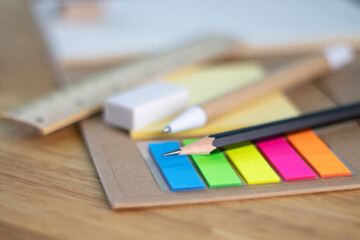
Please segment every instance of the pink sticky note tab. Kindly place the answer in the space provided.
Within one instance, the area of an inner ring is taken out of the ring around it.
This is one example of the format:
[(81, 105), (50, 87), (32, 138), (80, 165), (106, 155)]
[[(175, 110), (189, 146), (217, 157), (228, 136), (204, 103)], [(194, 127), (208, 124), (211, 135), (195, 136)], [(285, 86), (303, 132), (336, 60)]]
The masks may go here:
[(311, 179), (316, 178), (315, 174), (290, 145), (283, 137), (276, 137), (268, 140), (260, 141), (256, 144), (259, 149), (266, 157), (270, 163), (271, 163), (284, 179), (286, 181), (298, 180), (303, 179)]

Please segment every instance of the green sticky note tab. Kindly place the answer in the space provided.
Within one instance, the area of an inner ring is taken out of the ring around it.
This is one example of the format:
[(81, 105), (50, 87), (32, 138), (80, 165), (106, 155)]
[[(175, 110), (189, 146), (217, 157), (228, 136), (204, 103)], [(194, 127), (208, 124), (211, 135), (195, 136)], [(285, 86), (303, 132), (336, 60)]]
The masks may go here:
[(278, 182), (281, 181), (279, 177), (264, 158), (255, 146), (250, 142), (247, 142), (236, 145), (236, 147), (230, 148), (225, 150), (226, 155), (227, 155), (237, 169), (241, 174), (248, 184), (257, 184)]
[[(242, 182), (234, 171), (222, 152), (218, 152), (208, 155), (192, 155), (191, 157), (197, 166), (207, 183), (210, 188), (222, 187), (233, 186), (241, 186)], [(199, 139), (186, 139), (188, 140), (183, 140), (183, 145), (187, 145)]]

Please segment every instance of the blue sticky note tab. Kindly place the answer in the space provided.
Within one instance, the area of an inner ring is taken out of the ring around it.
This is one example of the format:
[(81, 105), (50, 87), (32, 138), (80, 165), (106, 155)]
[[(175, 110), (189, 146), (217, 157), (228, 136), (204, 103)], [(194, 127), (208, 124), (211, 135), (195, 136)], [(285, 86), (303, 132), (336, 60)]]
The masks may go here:
[(172, 191), (188, 190), (195, 189), (202, 189), (206, 187), (203, 182), (197, 173), (187, 156), (180, 155), (176, 156), (160, 156), (163, 154), (181, 147), (178, 142), (173, 141), (169, 142), (157, 143), (149, 144), (149, 150), (161, 171), (167, 182), (169, 186)]

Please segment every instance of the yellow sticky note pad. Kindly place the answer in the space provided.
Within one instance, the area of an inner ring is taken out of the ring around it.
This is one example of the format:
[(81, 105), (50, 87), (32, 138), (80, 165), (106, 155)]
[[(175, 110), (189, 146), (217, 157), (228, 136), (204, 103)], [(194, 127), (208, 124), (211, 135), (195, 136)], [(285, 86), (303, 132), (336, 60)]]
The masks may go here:
[[(221, 132), (268, 122), (293, 117), (298, 115), (298, 111), (284, 94), (280, 93), (276, 93), (268, 96), (266, 96), (234, 111), (215, 120), (203, 127), (187, 131), (172, 134), (171, 137), (194, 137), (205, 136), (214, 133)], [(131, 137), (135, 139), (158, 138), (167, 138), (170, 136), (161, 132), (172, 119), (167, 119), (169, 120), (162, 121), (140, 130), (131, 132)]]
[(219, 65), (198, 67), (187, 70), (186, 74), (177, 74), (178, 78), (174, 77), (172, 78), (171, 82), (178, 84), (190, 90), (190, 100), (189, 105), (200, 104), (209, 100), (226, 94), (237, 89), (248, 85), (260, 80), (264, 75), (264, 70), (262, 66), (253, 62), (232, 62)]
[[(233, 62), (215, 66), (199, 66), (187, 69), (177, 74), (171, 76), (171, 82), (176, 83), (189, 89), (190, 91), (190, 105), (198, 104), (220, 96), (237, 89), (253, 83), (261, 79), (264, 75), (264, 70), (262, 66), (256, 63), (250, 62)], [(206, 135), (264, 123), (297, 116), (298, 112), (289, 99), (283, 93), (275, 93), (261, 98), (235, 110), (228, 114), (220, 117), (203, 127), (170, 135), (174, 138), (185, 137), (197, 137)], [(169, 135), (161, 132), (172, 119), (167, 119), (142, 129), (130, 132), (131, 137), (135, 139), (160, 138), (169, 138)]]
[(258, 184), (279, 182), (280, 180), (279, 176), (275, 172), (254, 145), (250, 142), (246, 142), (237, 145), (236, 147), (230, 149), (226, 149), (225, 152), (233, 164), (241, 174), (248, 184)]

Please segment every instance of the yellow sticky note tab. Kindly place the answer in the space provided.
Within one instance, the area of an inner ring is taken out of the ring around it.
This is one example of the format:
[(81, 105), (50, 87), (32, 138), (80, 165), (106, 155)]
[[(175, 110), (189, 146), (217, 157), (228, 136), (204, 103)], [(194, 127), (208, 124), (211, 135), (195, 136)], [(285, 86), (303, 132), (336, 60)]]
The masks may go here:
[(254, 145), (250, 142), (246, 142), (237, 145), (236, 147), (230, 149), (226, 149), (225, 152), (233, 164), (241, 174), (248, 184), (258, 184), (278, 182), (281, 181), (279, 177), (264, 158)]

